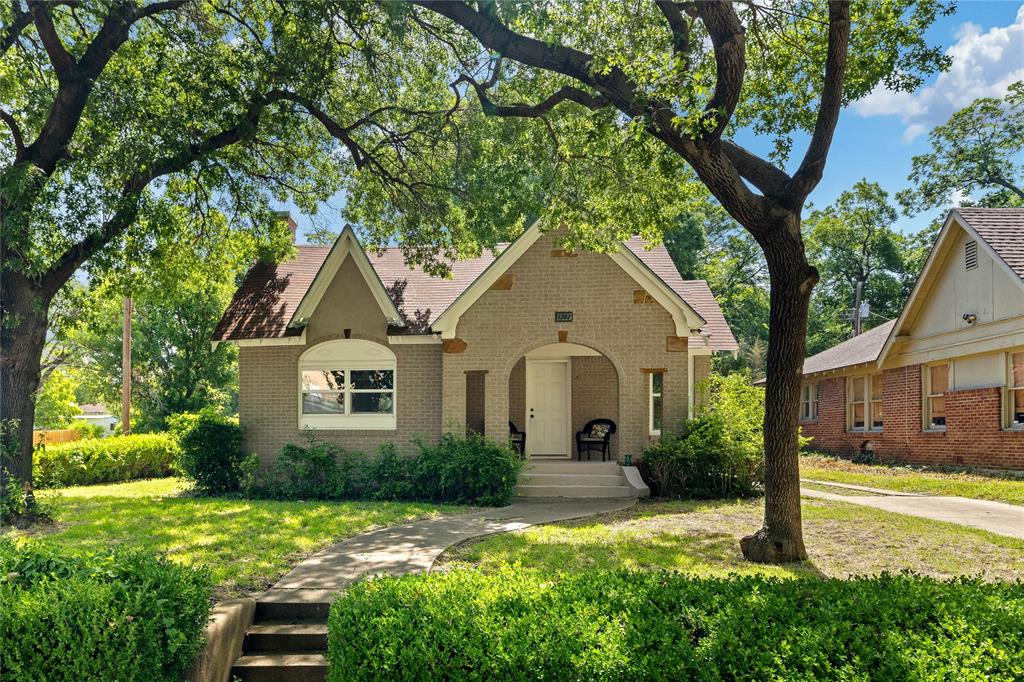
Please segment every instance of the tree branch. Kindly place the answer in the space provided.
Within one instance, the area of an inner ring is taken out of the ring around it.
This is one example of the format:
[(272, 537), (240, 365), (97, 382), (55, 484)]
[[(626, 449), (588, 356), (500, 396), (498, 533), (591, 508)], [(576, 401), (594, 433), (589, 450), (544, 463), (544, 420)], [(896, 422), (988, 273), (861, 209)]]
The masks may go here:
[(563, 101), (570, 101), (575, 102), (591, 110), (595, 111), (610, 105), (608, 99), (601, 95), (593, 95), (573, 86), (564, 86), (543, 100), (535, 104), (518, 103), (509, 105), (500, 105), (495, 103), (488, 97), (487, 90), (497, 79), (493, 77), (484, 83), (480, 83), (467, 75), (462, 75), (452, 85), (464, 82), (468, 83), (474, 88), (483, 110), (486, 115), (504, 117), (523, 117), (536, 118), (541, 117)]
[(38, 33), (59, 81), (63, 82), (74, 74), (75, 62), (71, 54), (67, 51), (58, 35), (51, 16), (48, 4), (43, 2), (35, 1), (30, 3), (29, 8)]
[(731, 119), (738, 104), (746, 69), (745, 52), (745, 30), (730, 2), (702, 2), (697, 4), (697, 13), (707, 29), (713, 45), (716, 63), (716, 83), (714, 93), (705, 108), (706, 114), (713, 117), (714, 124), (705, 135), (705, 139), (718, 139)]
[(1008, 181), (1000, 177), (990, 176), (986, 178), (987, 184), (993, 184), (1004, 188), (1014, 193), (1023, 200), (1024, 198), (1024, 191), (1014, 185)]
[(800, 206), (821, 180), (841, 108), (850, 32), (850, 4), (844, 0), (830, 0), (828, 4), (829, 16), (828, 42), (823, 89), (815, 128), (804, 157), (790, 184), (788, 202), (791, 208)]
[(680, 8), (673, 0), (653, 0), (664, 16), (672, 33), (673, 54), (684, 61), (684, 64), (688, 66), (688, 56), (690, 45), (690, 28), (689, 21), (684, 17)]
[(23, 137), (19, 126), (15, 118), (5, 110), (0, 107), (0, 117), (7, 125), (10, 130), (15, 146), (15, 162), (20, 160), (24, 152), (24, 146)]
[(21, 33), (33, 20), (31, 12), (23, 10), (19, 0), (11, 0), (12, 21), (11, 24), (5, 27), (3, 35), (0, 39), (0, 57), (18, 40)]
[(785, 172), (771, 163), (752, 153), (746, 149), (728, 140), (721, 141), (723, 151), (742, 176), (765, 195), (774, 198), (781, 197), (791, 179)]

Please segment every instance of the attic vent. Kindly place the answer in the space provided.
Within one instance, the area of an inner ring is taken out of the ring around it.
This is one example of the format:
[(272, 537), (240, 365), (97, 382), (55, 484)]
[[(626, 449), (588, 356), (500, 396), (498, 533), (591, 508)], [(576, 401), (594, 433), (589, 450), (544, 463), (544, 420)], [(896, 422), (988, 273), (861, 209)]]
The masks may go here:
[(977, 241), (972, 240), (965, 244), (965, 270), (971, 270), (976, 268), (978, 264), (977, 246)]

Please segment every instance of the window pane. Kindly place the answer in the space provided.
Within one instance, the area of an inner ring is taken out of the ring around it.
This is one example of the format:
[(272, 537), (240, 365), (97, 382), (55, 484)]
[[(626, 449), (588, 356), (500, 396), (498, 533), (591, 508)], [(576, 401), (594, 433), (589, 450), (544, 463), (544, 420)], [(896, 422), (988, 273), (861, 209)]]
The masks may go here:
[(937, 365), (929, 368), (930, 376), (930, 394), (935, 395), (945, 393), (948, 389), (948, 365)]
[(858, 377), (853, 379), (853, 402), (862, 402), (865, 398), (865, 377)]
[(308, 370), (302, 372), (302, 382), (304, 391), (338, 391), (342, 390), (344, 383), (344, 370)]
[(853, 428), (863, 428), (865, 424), (865, 403), (854, 403), (852, 411), (852, 422)]
[(882, 401), (876, 401), (871, 403), (872, 425), (873, 428), (882, 428), (884, 420), (884, 409)]
[(660, 431), (662, 428), (663, 417), (662, 398), (661, 396), (655, 396), (652, 401), (652, 426), (655, 431)]
[(1013, 387), (1024, 387), (1024, 352), (1012, 353), (1012, 373)]
[(871, 394), (872, 400), (882, 401), (883, 387), (882, 375), (875, 375), (871, 377)]
[(663, 374), (660, 372), (656, 372), (652, 374), (652, 394), (661, 394), (663, 390)]
[(393, 394), (389, 393), (352, 393), (351, 398), (352, 414), (389, 414), (393, 412), (394, 402)]
[(344, 393), (333, 391), (304, 391), (302, 395), (302, 410), (303, 414), (344, 414)]
[(1013, 391), (1013, 404), (1012, 417), (1014, 422), (1018, 424), (1024, 424), (1024, 389), (1018, 389)]
[(351, 370), (351, 387), (355, 389), (393, 389), (393, 370)]
[(930, 422), (932, 426), (945, 426), (946, 422), (945, 407), (945, 401), (944, 397), (929, 398), (930, 404), (930, 414), (931, 420)]

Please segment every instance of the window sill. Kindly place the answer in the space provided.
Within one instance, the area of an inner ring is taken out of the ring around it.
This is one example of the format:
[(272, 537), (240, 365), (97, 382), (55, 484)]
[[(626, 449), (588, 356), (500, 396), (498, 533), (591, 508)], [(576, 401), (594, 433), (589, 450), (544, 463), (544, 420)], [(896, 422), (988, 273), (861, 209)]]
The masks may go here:
[(947, 432), (947, 429), (944, 427), (934, 427), (922, 429), (921, 433), (928, 434), (943, 434)]
[(874, 434), (882, 434), (884, 430), (880, 428), (878, 429), (847, 429), (846, 433), (853, 434), (865, 434), (869, 435)]
[(799, 422), (801, 424), (817, 424), (819, 420), (817, 418), (813, 419), (800, 419)]
[(1014, 425), (1005, 428), (1001, 430), (1005, 432), (1016, 433), (1024, 433), (1024, 424), (1020, 425)]
[(394, 415), (376, 416), (367, 415), (349, 416), (324, 416), (302, 415), (299, 420), (299, 427), (317, 430), (337, 430), (364, 431), (368, 430), (391, 431), (397, 430), (397, 421)]

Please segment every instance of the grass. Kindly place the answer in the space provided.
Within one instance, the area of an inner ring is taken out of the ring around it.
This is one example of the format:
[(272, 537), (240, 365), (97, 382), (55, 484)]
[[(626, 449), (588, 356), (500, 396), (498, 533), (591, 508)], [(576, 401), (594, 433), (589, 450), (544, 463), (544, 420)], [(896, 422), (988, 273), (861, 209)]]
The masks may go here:
[(801, 477), (811, 479), (902, 491), (1000, 501), (1024, 506), (1024, 478), (996, 472), (942, 472), (922, 467), (856, 464), (844, 459), (821, 455), (806, 455), (801, 457), (800, 468)]
[(167, 478), (117, 484), (74, 487), (38, 493), (41, 499), (53, 506), (57, 524), (11, 533), (16, 536), (33, 536), (37, 541), (74, 550), (95, 550), (117, 544), (130, 544), (168, 553), (170, 559), (183, 564), (208, 566), (218, 586), (216, 596), (222, 598), (262, 590), (273, 584), (300, 560), (337, 541), (377, 527), (397, 524), (465, 508), (419, 503), (370, 502), (288, 502), (187, 496), (185, 486), (179, 479)]
[(738, 539), (760, 526), (762, 511), (761, 501), (682, 501), (642, 503), (629, 509), (599, 517), (534, 527), (513, 533), (492, 536), (454, 547), (441, 557), (442, 569), (470, 565), (489, 572), (517, 564), (527, 571), (550, 572), (590, 569), (669, 569), (704, 576), (723, 576), (731, 573), (779, 576), (828, 576), (841, 578), (907, 570), (936, 577), (979, 575), (988, 580), (1024, 579), (1024, 541), (982, 531), (839, 502), (804, 499), (805, 540), (811, 557), (807, 562), (783, 566), (765, 566), (746, 562), (739, 552)]

